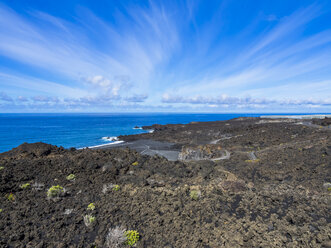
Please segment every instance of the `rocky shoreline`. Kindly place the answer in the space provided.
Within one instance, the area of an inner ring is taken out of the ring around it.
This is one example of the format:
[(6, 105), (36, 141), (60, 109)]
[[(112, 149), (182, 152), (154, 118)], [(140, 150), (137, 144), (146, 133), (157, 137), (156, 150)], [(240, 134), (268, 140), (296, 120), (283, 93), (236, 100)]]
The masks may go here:
[[(0, 154), (0, 247), (131, 247), (118, 234), (130, 229), (139, 232), (139, 240), (135, 243), (137, 247), (331, 247), (331, 137), (330, 118), (319, 120), (238, 118), (227, 121), (167, 125), (155, 125), (142, 128), (155, 130), (151, 133), (118, 137), (126, 143), (99, 149), (66, 149), (42, 143), (24, 144), (8, 152)], [(50, 192), (51, 186), (58, 186), (59, 192)]]

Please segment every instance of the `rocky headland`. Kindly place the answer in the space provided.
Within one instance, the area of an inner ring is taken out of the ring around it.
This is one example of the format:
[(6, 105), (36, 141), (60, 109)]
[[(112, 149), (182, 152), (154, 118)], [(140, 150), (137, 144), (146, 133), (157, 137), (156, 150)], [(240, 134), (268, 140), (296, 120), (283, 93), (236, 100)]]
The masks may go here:
[[(313, 120), (248, 118), (239, 118), (227, 121), (201, 122), (187, 124), (155, 125), (142, 128), (155, 130), (151, 133), (118, 137), (125, 143), (100, 149), (66, 149), (43, 143), (24, 144), (0, 155), (0, 247), (131, 247), (231, 247), (331, 247), (331, 119)], [(139, 232), (139, 237), (134, 244), (129, 244), (126, 229)]]

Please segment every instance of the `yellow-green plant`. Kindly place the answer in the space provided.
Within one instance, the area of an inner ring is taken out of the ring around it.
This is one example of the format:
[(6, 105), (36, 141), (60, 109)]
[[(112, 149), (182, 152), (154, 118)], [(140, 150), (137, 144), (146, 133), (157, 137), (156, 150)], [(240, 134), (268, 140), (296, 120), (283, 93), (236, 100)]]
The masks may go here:
[(119, 191), (120, 190), (120, 186), (118, 185), (114, 185), (112, 189), (114, 191)]
[(73, 174), (71, 174), (67, 176), (66, 179), (72, 181), (70, 180), (75, 180), (76, 176)]
[(198, 190), (193, 190), (191, 191), (190, 192), (190, 196), (192, 200), (198, 200), (200, 198), (201, 194), (202, 193)]
[(91, 210), (92, 211), (96, 209), (94, 208), (96, 208), (94, 203), (90, 203), (87, 208), (87, 210)]
[(129, 231), (125, 231), (126, 240), (126, 244), (130, 246), (132, 246), (136, 244), (139, 239), (139, 233), (135, 230), (127, 230)]
[(15, 199), (15, 197), (13, 193), (11, 193), (7, 195), (7, 199), (10, 201), (14, 201)]
[(245, 160), (245, 162), (250, 163), (256, 163), (260, 161), (260, 159), (255, 159), (253, 160)]
[(91, 215), (86, 215), (82, 218), (84, 219), (84, 223), (86, 226), (90, 226), (92, 224), (96, 221), (96, 217), (95, 217)]
[(0, 209), (0, 214), (3, 210), (4, 209)]
[(137, 160), (136, 162), (132, 163), (133, 166), (137, 166), (139, 164)]
[(3, 170), (5, 168), (2, 166), (0, 166), (0, 170)]
[(53, 186), (47, 191), (47, 195), (49, 198), (53, 198), (61, 196), (61, 194), (65, 193), (64, 192), (64, 188), (62, 186), (58, 185), (57, 186)]
[(31, 186), (30, 183), (26, 183), (19, 186), (21, 187), (19, 188), (24, 189), (29, 188)]
[(327, 187), (329, 188), (326, 190), (331, 191), (331, 187)]

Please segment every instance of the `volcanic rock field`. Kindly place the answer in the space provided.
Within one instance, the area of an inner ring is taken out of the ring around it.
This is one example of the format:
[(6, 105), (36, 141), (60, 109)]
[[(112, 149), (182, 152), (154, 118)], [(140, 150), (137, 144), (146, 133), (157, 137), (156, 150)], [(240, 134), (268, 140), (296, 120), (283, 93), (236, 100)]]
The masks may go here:
[(151, 133), (118, 137), (124, 142), (119, 146), (107, 146), (102, 149), (66, 149), (43, 143), (24, 144), (0, 155), (0, 247), (29, 247), (33, 248), (64, 247), (131, 247), (123, 235), (127, 229), (139, 232), (139, 239), (131, 246), (160, 248), (199, 247), (331, 247), (331, 134), (330, 119), (317, 120), (240, 118), (228, 121), (206, 122), (184, 124), (155, 125), (142, 128), (155, 130)]

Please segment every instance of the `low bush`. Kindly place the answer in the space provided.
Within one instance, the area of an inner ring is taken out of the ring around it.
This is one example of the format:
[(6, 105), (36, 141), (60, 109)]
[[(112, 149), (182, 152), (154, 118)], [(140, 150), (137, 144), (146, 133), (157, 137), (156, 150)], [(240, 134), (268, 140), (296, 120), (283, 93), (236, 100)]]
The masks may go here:
[(94, 203), (90, 203), (87, 208), (87, 210), (93, 211), (94, 209), (95, 211), (95, 207), (96, 208)]
[(20, 185), (21, 190), (22, 189), (26, 189), (30, 187), (31, 186), (30, 183), (27, 183)]
[(7, 199), (10, 201), (15, 201), (15, 197), (13, 193), (11, 193), (7, 195)]
[(75, 180), (76, 176), (73, 174), (71, 174), (67, 176), (66, 179), (70, 181), (71, 181)]
[(118, 185), (114, 185), (112, 189), (114, 191), (119, 191), (120, 190), (120, 186)]
[(198, 200), (199, 199), (201, 195), (201, 191), (197, 190), (193, 190), (191, 191), (190, 192), (190, 196), (192, 200)]
[(103, 186), (102, 193), (104, 193), (104, 194), (111, 190), (114, 191), (118, 191), (120, 190), (120, 186), (119, 185), (109, 184), (104, 184)]
[(92, 225), (96, 220), (96, 217), (93, 216), (89, 214), (87, 216), (86, 214), (83, 218), (84, 220), (84, 224), (88, 227)]
[(52, 186), (47, 192), (48, 199), (49, 198), (56, 198), (61, 196), (65, 193), (65, 189), (62, 186), (58, 185), (56, 186)]
[(133, 246), (138, 242), (139, 238), (139, 233), (135, 230), (127, 230), (129, 231), (125, 231), (126, 241), (125, 243), (130, 246)]
[(245, 160), (245, 162), (250, 163), (256, 163), (260, 161), (260, 159), (256, 159), (252, 160), (253, 159), (249, 160)]

